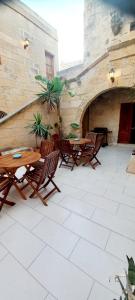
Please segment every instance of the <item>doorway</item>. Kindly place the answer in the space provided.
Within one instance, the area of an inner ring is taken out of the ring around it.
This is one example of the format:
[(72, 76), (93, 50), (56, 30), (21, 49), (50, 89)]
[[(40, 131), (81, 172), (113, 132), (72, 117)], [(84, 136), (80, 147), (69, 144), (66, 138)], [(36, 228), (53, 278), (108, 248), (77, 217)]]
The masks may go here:
[(89, 115), (90, 111), (89, 113), (89, 107), (88, 107), (84, 115), (82, 123), (82, 137), (85, 137), (87, 132), (89, 132)]
[(120, 116), (119, 130), (118, 141), (120, 143), (135, 143), (135, 103), (123, 103), (122, 105), (121, 103)]

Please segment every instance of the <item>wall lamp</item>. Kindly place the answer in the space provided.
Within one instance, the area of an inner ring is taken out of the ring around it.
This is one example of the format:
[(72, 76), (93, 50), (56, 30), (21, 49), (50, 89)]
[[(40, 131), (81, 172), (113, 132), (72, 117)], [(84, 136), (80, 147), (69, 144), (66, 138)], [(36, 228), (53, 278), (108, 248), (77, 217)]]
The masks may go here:
[(112, 68), (109, 72), (109, 76), (112, 83), (114, 83), (115, 79), (115, 70)]
[(27, 48), (29, 45), (29, 40), (26, 38), (24, 41), (24, 49), (28, 49)]

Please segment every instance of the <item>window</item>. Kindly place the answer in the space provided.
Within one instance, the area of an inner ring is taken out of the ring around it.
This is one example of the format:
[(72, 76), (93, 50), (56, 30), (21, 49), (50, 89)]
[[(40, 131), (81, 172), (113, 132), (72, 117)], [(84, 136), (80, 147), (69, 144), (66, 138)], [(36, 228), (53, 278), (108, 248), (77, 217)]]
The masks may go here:
[(130, 23), (130, 31), (134, 31), (135, 29), (135, 21), (134, 21)]
[(54, 76), (54, 56), (48, 52), (45, 52), (46, 62), (46, 76), (50, 81)]

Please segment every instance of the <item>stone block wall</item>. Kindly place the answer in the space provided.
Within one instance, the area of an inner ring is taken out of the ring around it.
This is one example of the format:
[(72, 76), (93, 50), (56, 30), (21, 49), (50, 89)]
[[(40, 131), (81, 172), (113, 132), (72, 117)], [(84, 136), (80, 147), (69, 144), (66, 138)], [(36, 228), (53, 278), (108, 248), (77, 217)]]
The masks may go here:
[(101, 0), (85, 0), (84, 17), (84, 63), (87, 65), (91, 63), (109, 50), (107, 49), (119, 43), (135, 38), (135, 31), (130, 31), (130, 26), (131, 22), (135, 21), (133, 17), (122, 14), (118, 9), (112, 6), (107, 5)]
[[(41, 104), (37, 102), (34, 102), (34, 103), (14, 116), (10, 118), (5, 122), (1, 124), (0, 125), (0, 147), (12, 147), (29, 146), (34, 147), (36, 146), (35, 142), (35, 138), (34, 135), (30, 134), (29, 135), (30, 129), (31, 128), (27, 128), (26, 129), (27, 125), (32, 124), (33, 119), (33, 113), (34, 113), (38, 112), (42, 114), (44, 123), (54, 125), (55, 122), (57, 122), (57, 116), (55, 111), (53, 111), (48, 115), (47, 111), (46, 106), (45, 104)], [(40, 138), (39, 140), (39, 146), (40, 144)], [(53, 133), (53, 130), (50, 132)]]
[[(35, 95), (38, 90), (38, 86), (35, 82), (35, 75), (39, 74), (46, 75), (46, 68), (45, 51), (47, 51), (53, 55), (54, 55), (54, 71), (57, 72), (58, 68), (58, 49), (57, 32), (53, 27), (43, 20), (30, 9), (18, 0), (14, 1), (4, 1), (0, 2), (0, 109), (8, 113), (12, 113), (21, 106), (35, 98)], [(24, 41), (27, 37), (29, 41), (29, 47), (24, 50)]]

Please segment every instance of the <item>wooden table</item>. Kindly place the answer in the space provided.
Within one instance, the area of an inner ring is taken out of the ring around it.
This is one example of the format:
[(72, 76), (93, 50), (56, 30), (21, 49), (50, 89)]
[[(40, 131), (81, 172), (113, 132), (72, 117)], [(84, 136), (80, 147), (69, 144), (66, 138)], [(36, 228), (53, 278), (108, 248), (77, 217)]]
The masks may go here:
[(83, 138), (81, 138), (77, 140), (75, 139), (71, 139), (69, 140), (71, 145), (79, 145), (77, 146), (81, 145), (90, 144), (91, 142), (91, 140), (89, 139)]
[(20, 167), (25, 166), (27, 166), (26, 167), (39, 160), (41, 156), (40, 153), (35, 152), (31, 151), (20, 151), (19, 153), (23, 154), (21, 158), (13, 158), (13, 154), (3, 155), (5, 156), (0, 156), (0, 168), (4, 169), (8, 177), (12, 178), (13, 180), (13, 185), (14, 185), (16, 189), (24, 200), (26, 200), (26, 197), (22, 191), (19, 187), (17, 183), (19, 182), (19, 181), (15, 175), (16, 170)]

